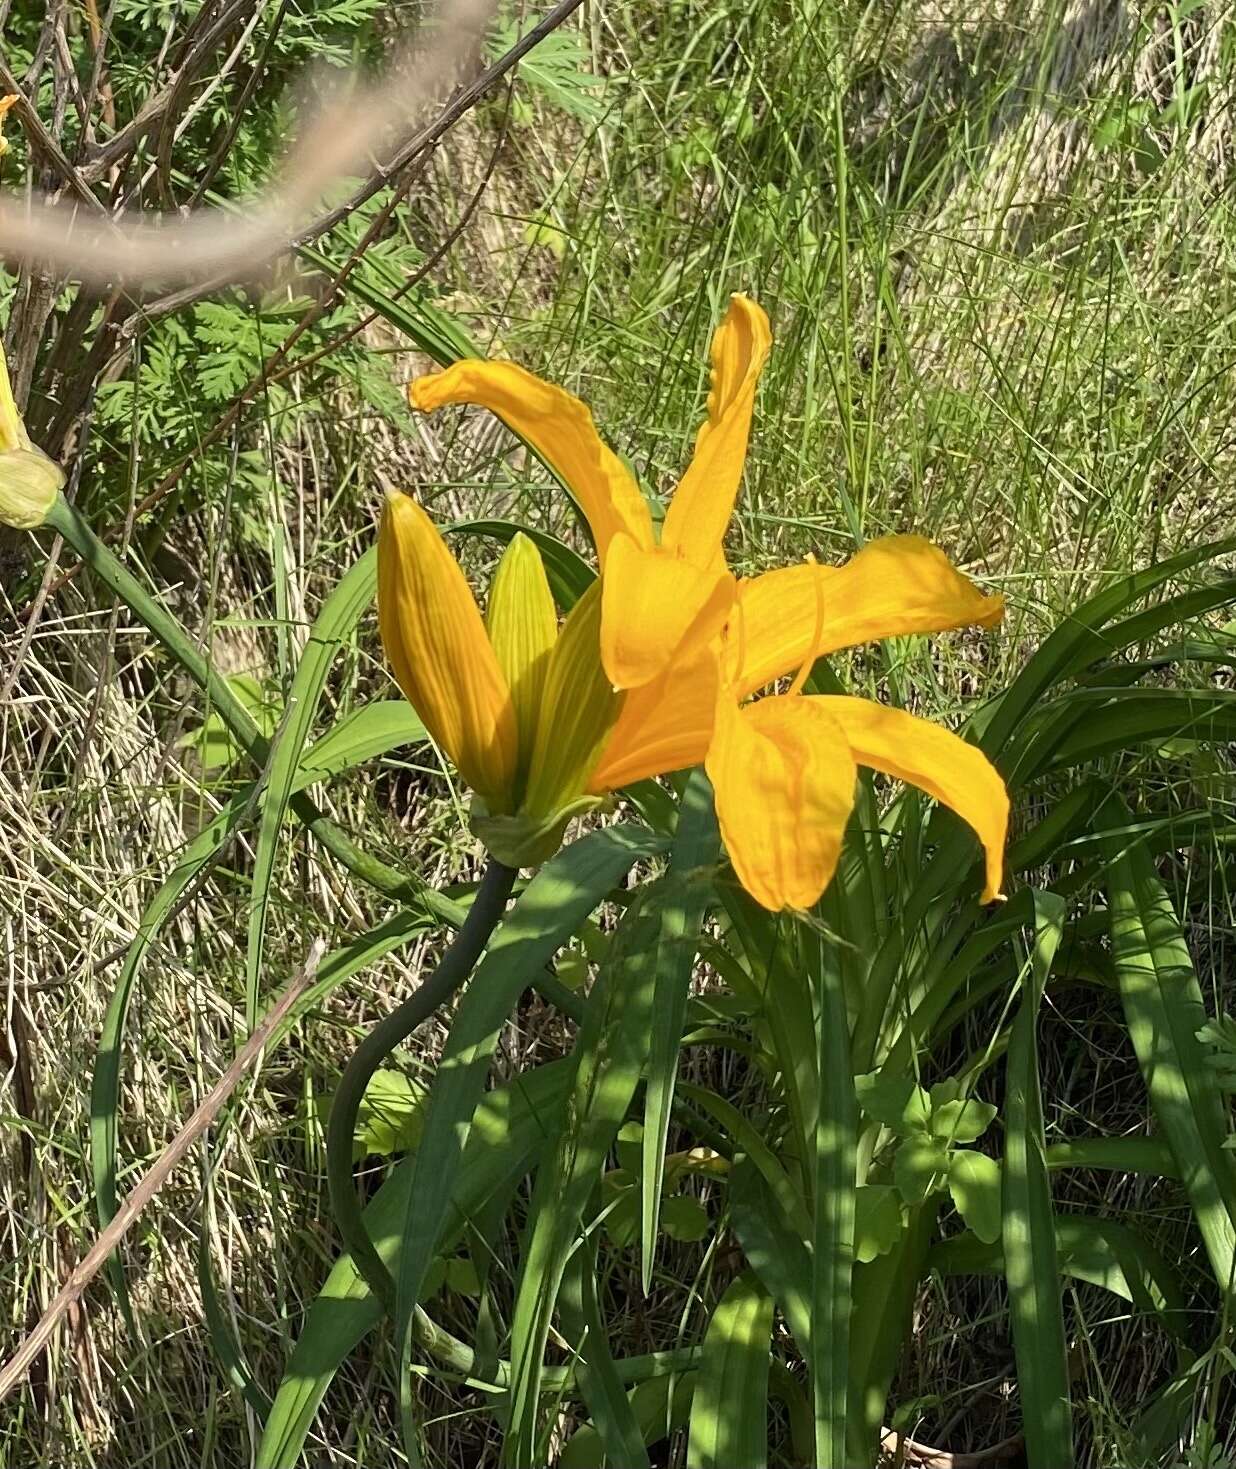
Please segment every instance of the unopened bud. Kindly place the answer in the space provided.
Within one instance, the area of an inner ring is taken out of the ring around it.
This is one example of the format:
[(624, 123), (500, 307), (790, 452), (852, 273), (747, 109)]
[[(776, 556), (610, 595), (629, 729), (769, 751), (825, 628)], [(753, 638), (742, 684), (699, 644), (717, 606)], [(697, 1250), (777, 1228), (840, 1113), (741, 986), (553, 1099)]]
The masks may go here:
[(16, 529), (35, 529), (44, 523), (65, 480), (64, 472), (42, 451), (31, 443), (14, 400), (3, 351), (0, 347), (0, 524)]

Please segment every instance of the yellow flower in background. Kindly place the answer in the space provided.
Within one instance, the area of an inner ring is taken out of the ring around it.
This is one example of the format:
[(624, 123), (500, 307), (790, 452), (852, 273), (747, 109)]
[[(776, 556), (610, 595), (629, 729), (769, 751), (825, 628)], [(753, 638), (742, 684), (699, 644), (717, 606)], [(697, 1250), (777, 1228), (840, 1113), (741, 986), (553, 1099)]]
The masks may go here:
[[(725, 565), (724, 536), (740, 484), (757, 385), (771, 340), (767, 317), (750, 299), (736, 295), (713, 343), (709, 411), (657, 542), (648, 508), (632, 476), (600, 439), (588, 410), (577, 398), (512, 364), (467, 360), (412, 384), (412, 405), (427, 412), (447, 403), (475, 403), (497, 413), (539, 453), (573, 492), (591, 526), (601, 566), (599, 657), (613, 690), (612, 729), (584, 779), (584, 792), (595, 796), (648, 777), (704, 762), (714, 787), (720, 826), (738, 878), (759, 902), (773, 910), (811, 907), (832, 879), (854, 797), (857, 764), (912, 783), (959, 814), (977, 832), (986, 852), (985, 902), (999, 896), (1009, 804), (1002, 779), (978, 749), (931, 722), (857, 697), (806, 695), (801, 690), (815, 658), (878, 638), (996, 624), (1003, 615), (1003, 598), (984, 595), (931, 544), (917, 536), (895, 536), (870, 543), (841, 568), (805, 563), (740, 582)], [(793, 673), (790, 689), (749, 702), (751, 697)], [(536, 741), (545, 748), (555, 737), (544, 710)]]
[(3, 134), (4, 122), (7, 114), (13, 106), (21, 100), (19, 94), (8, 94), (0, 98), (0, 157), (4, 156), (9, 150), (9, 145)]
[[(30, 440), (14, 399), (4, 352), (0, 347), (0, 524), (16, 529), (31, 530), (43, 525), (65, 480), (62, 470)], [(2, 99), (0, 103), (0, 117), (4, 109)]]
[[(462, 571), (427, 513), (410, 496), (391, 494), (384, 509), (378, 541), (378, 606), (380, 634), (398, 684), (434, 739), (475, 794), (470, 827), (497, 859), (513, 867), (537, 866), (557, 849), (568, 821), (599, 804), (610, 786), (596, 779), (596, 769), (619, 716), (624, 696), (611, 686), (600, 661), (601, 582), (588, 589), (560, 626), (541, 557), (532, 539), (516, 534), (502, 557), (492, 585), (484, 619)], [(633, 735), (628, 741), (642, 765), (659, 774), (680, 767), (678, 744), (654, 747), (649, 738)]]

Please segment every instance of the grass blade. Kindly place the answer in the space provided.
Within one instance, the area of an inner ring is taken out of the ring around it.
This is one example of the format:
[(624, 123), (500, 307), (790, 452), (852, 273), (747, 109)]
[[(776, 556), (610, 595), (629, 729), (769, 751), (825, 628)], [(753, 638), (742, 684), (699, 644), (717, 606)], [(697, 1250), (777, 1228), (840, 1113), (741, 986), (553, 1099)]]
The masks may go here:
[(815, 1420), (815, 1452), (818, 1469), (846, 1469), (852, 1280), (854, 1255), (857, 1113), (844, 982), (836, 942), (815, 933), (812, 954), (818, 987), (816, 1033), (820, 1103), (813, 1138), (814, 1158), (812, 1280), (812, 1353), (810, 1362)]
[(766, 1143), (757, 1127), (737, 1108), (713, 1091), (687, 1083), (681, 1083), (679, 1089), (681, 1096), (696, 1108), (709, 1114), (725, 1131), (749, 1164), (756, 1168), (774, 1197), (787, 1224), (805, 1238), (811, 1227), (804, 1202), (789, 1174), (771, 1147)]
[(806, 1242), (789, 1227), (756, 1168), (746, 1158), (736, 1161), (730, 1177), (730, 1209), (732, 1226), (749, 1264), (780, 1307), (801, 1354), (809, 1363), (812, 1355), (812, 1261)]
[(1053, 1212), (1047, 1171), (1036, 1043), (1036, 1020), (1046, 979), (1062, 933), (1065, 903), (1054, 894), (1036, 891), (1034, 946), (1020, 1009), (1014, 1022), (1007, 1063), (1006, 1136), (1002, 1183), (1002, 1243), (1029, 1469), (1068, 1469), (1073, 1463), (1069, 1377)]
[(599, 1307), (596, 1290), (596, 1242), (582, 1245), (570, 1258), (564, 1274), (560, 1298), (563, 1324), (569, 1340), (576, 1344), (576, 1376), (606, 1458), (612, 1464), (620, 1464), (626, 1469), (649, 1469), (649, 1461), (640, 1424), (613, 1359), (606, 1326)]
[[(1080, 605), (1046, 639), (999, 700), (992, 703), (970, 726), (989, 755), (998, 756), (1046, 692), (1063, 680), (1114, 652), (1114, 637), (1103, 632), (1109, 623), (1161, 584), (1199, 565), (1231, 551), (1236, 541), (1226, 540), (1185, 551), (1117, 581)], [(1139, 625), (1135, 625), (1134, 637), (1144, 636)]]
[[(524, 1073), (516, 1083), (487, 1092), (472, 1117), (469, 1136), (451, 1173), (452, 1187), (442, 1190), (444, 1203), (433, 1253), (448, 1253), (463, 1234), (469, 1221), (489, 1200), (516, 1186), (548, 1135), (547, 1118), (556, 1115), (570, 1081), (568, 1062), (560, 1061)], [(262, 1469), (293, 1469), (315, 1414), (333, 1376), (349, 1353), (383, 1319), (383, 1309), (347, 1253), (338, 1259), (308, 1313), (303, 1329), (278, 1389), (256, 1459)], [(401, 1231), (415, 1169), (415, 1156), (399, 1162), (365, 1209), (366, 1226), (382, 1259), (395, 1274), (403, 1245)]]
[[(1131, 1228), (1114, 1220), (1081, 1215), (1056, 1215), (1055, 1222), (1056, 1255), (1060, 1274), (1100, 1286), (1136, 1307), (1170, 1330), (1179, 1332), (1186, 1321), (1185, 1308), (1188, 1296), (1178, 1271), (1161, 1252)], [(968, 1231), (937, 1243), (930, 1253), (930, 1267), (944, 1274), (1000, 1274), (1005, 1272), (1004, 1254), (1001, 1243), (987, 1244)]]
[(605, 1156), (621, 1126), (642, 1073), (661, 974), (666, 968), (680, 969), (684, 952), (693, 957), (708, 884), (697, 869), (718, 841), (711, 804), (698, 784), (696, 799), (684, 806), (667, 874), (636, 897), (615, 934), (575, 1047), (576, 1081), (561, 1140), (552, 1162), (541, 1170), (533, 1200), (512, 1323), (512, 1385), (506, 1453), (515, 1466), (539, 1463), (539, 1401), (544, 1350), (568, 1252)]
[(565, 614), (596, 580), (596, 573), (584, 558), (558, 538), (538, 528), (503, 519), (487, 518), (454, 522), (448, 528), (451, 534), (472, 535), (494, 539), (506, 545), (516, 533), (522, 534), (533, 540), (541, 554), (553, 596), (558, 607)]
[[(658, 1443), (687, 1423), (698, 1372), (690, 1370), (685, 1372), (655, 1377), (637, 1385), (627, 1396), (645, 1445)], [(558, 1469), (603, 1469), (608, 1461), (600, 1435), (592, 1424), (584, 1424), (567, 1442), (558, 1458)]]
[(461, 999), (430, 1095), (421, 1143), (416, 1158), (413, 1184), (406, 1197), (397, 1291), (398, 1340), (404, 1341), (450, 1200), (440, 1182), (453, 1174), (483, 1091), (498, 1035), (517, 998), (637, 859), (654, 854), (662, 844), (646, 833), (630, 827), (616, 826), (591, 833), (559, 853), (537, 873), (508, 915)]
[(423, 743), (428, 739), (425, 728), (408, 703), (401, 699), (375, 701), (362, 706), (341, 720), (305, 749), (300, 759), (293, 783), (293, 790), (328, 779), (343, 771), (368, 762), (397, 748)]

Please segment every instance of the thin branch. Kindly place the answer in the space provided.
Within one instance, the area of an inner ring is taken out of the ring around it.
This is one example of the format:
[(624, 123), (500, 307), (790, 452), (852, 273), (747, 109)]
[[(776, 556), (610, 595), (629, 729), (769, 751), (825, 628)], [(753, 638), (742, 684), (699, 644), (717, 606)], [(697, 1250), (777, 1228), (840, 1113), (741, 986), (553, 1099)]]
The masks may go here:
[(248, 7), (252, 0), (233, 0), (233, 4), (199, 35), (196, 30), (209, 18), (209, 8), (205, 7), (198, 13), (182, 43), (188, 48), (182, 62), (159, 90), (148, 97), (134, 118), (116, 133), (94, 149), (82, 169), (82, 177), (92, 184), (104, 177), (110, 168), (132, 151), (144, 134), (159, 124), (177, 96), (185, 73), (192, 75), (207, 58), (216, 41)]
[(302, 234), (305, 218), (332, 184), (356, 171), (369, 172), (370, 159), (392, 130), (406, 125), (408, 114), (447, 78), (453, 78), (478, 47), (492, 11), (488, 0), (446, 0), (434, 23), (424, 26), (432, 38), (423, 49), (400, 49), (381, 81), (371, 86), (358, 81), (347, 97), (321, 109), (275, 179), (240, 212), (211, 209), (182, 220), (106, 221), (51, 202), (40, 211), (7, 200), (0, 201), (0, 238), (9, 257), (46, 262), (80, 279), (99, 283), (197, 279), (218, 274), (241, 280), (259, 270)]
[(0, 1372), (0, 1402), (18, 1385), (48, 1344), (62, 1318), (80, 1297), (129, 1229), (169, 1179), (177, 1164), (205, 1133), (250, 1066), (256, 1061), (268, 1040), (313, 979), (325, 948), (323, 939), (315, 940), (303, 965), (271, 1010), (248, 1038), (226, 1071), (157, 1161), (140, 1180), (45, 1311), (40, 1320)]
[(882, 1429), (880, 1445), (883, 1465), (905, 1465), (909, 1469), (982, 1469), (1020, 1457), (1024, 1446), (1024, 1435), (1018, 1433), (987, 1448), (973, 1453), (954, 1453), (927, 1445), (904, 1436), (891, 1429)]
[[(27, 136), (33, 150), (51, 166), (63, 182), (86, 207), (98, 215), (106, 215), (104, 207), (90, 190), (82, 176), (43, 122), (34, 107), (27, 99), (18, 81), (0, 54), (0, 86), (6, 94), (17, 94), (21, 99), (16, 108), (15, 115)], [(36, 258), (30, 261), (36, 264), (42, 263)]]

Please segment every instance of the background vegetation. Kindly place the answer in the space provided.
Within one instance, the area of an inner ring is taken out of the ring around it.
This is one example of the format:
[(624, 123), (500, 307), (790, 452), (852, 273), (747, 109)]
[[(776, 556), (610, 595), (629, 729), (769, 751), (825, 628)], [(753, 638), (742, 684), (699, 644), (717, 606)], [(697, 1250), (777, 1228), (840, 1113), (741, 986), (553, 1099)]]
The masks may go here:
[[(277, 728), (312, 618), (371, 539), (383, 486), (414, 487), (441, 520), (512, 517), (580, 543), (563, 497), (487, 416), (412, 421), (399, 388), (443, 339), (509, 355), (579, 391), (649, 488), (666, 494), (689, 451), (707, 385), (705, 342), (731, 290), (750, 290), (772, 314), (775, 338), (731, 557), (750, 571), (808, 552), (833, 560), (888, 530), (921, 530), (1011, 603), (1001, 636), (896, 646), (837, 662), (846, 682), (956, 724), (1010, 682), (1085, 598), (1130, 572), (1233, 532), (1232, 26), (1219, 4), (816, 5), (805, 0), (586, 6), (405, 172), (255, 289), (100, 300), (29, 272), (5, 276), (7, 344), (34, 437), (72, 468), (71, 489), (90, 521), (146, 570), (265, 731)], [(0, 676), (0, 932), (5, 1004), (0, 1043), (0, 1323), (17, 1342), (97, 1229), (89, 1150), (92, 1076), (121, 965), (154, 890), (240, 784), (240, 749), (133, 617), (50, 540), (2, 545), (5, 640)], [(443, 941), (426, 927), (331, 990), (246, 1086), (125, 1245), (126, 1294), (95, 1287), (26, 1389), (0, 1406), (0, 1464), (250, 1464), (263, 1411), (339, 1247), (324, 1187), (323, 1122), (343, 1062), (362, 1032), (418, 981)], [(1154, 717), (1096, 700), (1070, 716), (1115, 734), (1038, 763), (1018, 814), (1021, 836), (1083, 788), (1119, 797), (1133, 814), (1064, 827), (1022, 869), (1070, 907), (1016, 915), (1076, 955), (1043, 1001), (1035, 1049), (1047, 1140), (1164, 1138), (1104, 923), (1123, 889), (1175, 916), (1174, 974), (1193, 964), (1208, 1014), (1223, 1017), (1232, 985), (1231, 599), (1195, 587), (1184, 567), (1173, 610), (1109, 646), (1137, 672), (1094, 675), (1077, 648), (1053, 675), (1103, 692), (1139, 676), (1150, 692), (1196, 697)], [(372, 0), (214, 5), (118, 0), (105, 10), (4, 3), (4, 60), (70, 152), (89, 146), (77, 101), (98, 103), (104, 139), (168, 76), (182, 77), (182, 106), (99, 186), (154, 208), (240, 194), (263, 176), (295, 116), (304, 65), (374, 64), (416, 9)], [(1206, 1218), (1169, 1159), (1052, 1153), (1055, 1208), (1122, 1224), (1151, 1252), (1120, 1268), (1150, 1285), (1112, 1295), (1111, 1251), (1065, 1277), (1064, 1326), (1079, 1460), (1098, 1465), (1231, 1462), (1227, 1300)], [(242, 835), (192, 882), (141, 970), (118, 1047), (119, 1103), (94, 1126), (115, 1125), (122, 1194), (226, 1065), (246, 1024), (246, 944), (255, 853)], [(624, 1189), (642, 1187), (639, 1135), (627, 1132), (606, 1165), (600, 1305), (615, 1356), (699, 1344), (749, 1247), (722, 1182), (686, 1168), (663, 1204), (662, 1237), (647, 1294)], [(918, 1289), (886, 1419), (918, 1440), (966, 1453), (1018, 1434), (1026, 1411), (1003, 1276), (943, 1257)], [(418, 745), (345, 772), (328, 787), (330, 813), (390, 863), (460, 896), (478, 868), (454, 795), (430, 748)], [(333, 951), (392, 917), (390, 903), (343, 878), (298, 829), (288, 828), (271, 878), (263, 993), (274, 994), (320, 933)], [(345, 1361), (307, 1441), (321, 1463), (394, 1464), (403, 1453), (391, 1336), (379, 1330)], [(435, 1319), (479, 1352), (503, 1337), (518, 1274), (522, 1191), (509, 1224), (443, 1265)], [(369, 1189), (416, 1140), (441, 1035), (424, 1034), (384, 1072), (357, 1146)], [(794, 1168), (773, 1073), (725, 1034), (682, 1050), (683, 1082), (729, 1101)], [(466, 1381), (437, 1358), (417, 1390), (430, 1463), (495, 1463), (500, 1435)], [(1004, 1109), (1004, 1081), (982, 1067), (1009, 1042), (1010, 980), (1034, 967), (1024, 952), (991, 1005), (975, 1004), (921, 1057), (924, 1084), (962, 1075)], [(329, 673), (315, 734), (393, 692), (368, 614)], [(570, 1051), (575, 1031), (558, 1010), (529, 993), (500, 1035), (499, 1081)], [(790, 1385), (772, 1396), (771, 1462), (803, 1463), (795, 1353), (776, 1327)], [(732, 1462), (669, 1402), (657, 1461)], [(4, 183), (55, 182), (10, 118)], [(1184, 1078), (1227, 1084), (1184, 1024)], [(489, 51), (501, 56), (534, 17), (503, 9)], [(576, 1403), (553, 1426), (555, 1454), (589, 1415)], [(719, 997), (698, 1028), (748, 1024)], [(1157, 824), (1153, 857), (1131, 857), (1136, 823)], [(960, 1236), (954, 1194), (938, 1199), (944, 1235)], [(581, 980), (587, 955), (578, 948), (558, 977)], [(689, 1129), (670, 1132), (670, 1153), (699, 1143)], [(696, 989), (717, 993), (724, 952)], [(110, 35), (97, 67), (93, 19)]]

